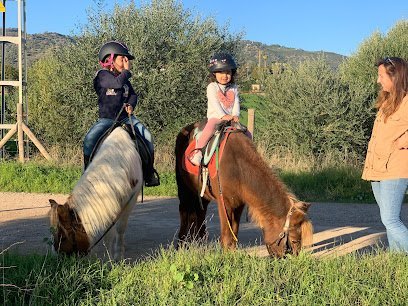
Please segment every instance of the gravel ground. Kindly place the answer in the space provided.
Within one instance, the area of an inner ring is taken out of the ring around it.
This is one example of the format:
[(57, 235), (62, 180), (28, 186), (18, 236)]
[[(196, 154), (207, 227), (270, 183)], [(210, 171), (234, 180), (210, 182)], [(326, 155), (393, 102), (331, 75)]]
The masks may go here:
[[(315, 255), (320, 257), (345, 254), (356, 251), (372, 251), (372, 246), (378, 245), (385, 247), (384, 229), (380, 221), (378, 205), (369, 204), (312, 203), (309, 213), (315, 228), (314, 244), (311, 250)], [(49, 208), (48, 200), (53, 199), (60, 203), (64, 203), (68, 195), (60, 194), (50, 194), (16, 193), (6, 192), (0, 194), (0, 236), (1, 241), (0, 250), (10, 249), (24, 254), (34, 252), (43, 254), (49, 251), (49, 247), (44, 240), (50, 237), (49, 230), (48, 214)], [(138, 259), (152, 255), (162, 246), (166, 248), (173, 243), (177, 234), (179, 222), (177, 198), (145, 198), (144, 203), (137, 204), (130, 217), (126, 238), (126, 257), (132, 260)], [(260, 256), (267, 256), (266, 250), (262, 243), (262, 234), (260, 230), (243, 216), (239, 233), (239, 241), (241, 246)], [(207, 222), (211, 240), (216, 240), (219, 235), (218, 213), (214, 204), (210, 204), (207, 216)], [(402, 218), (405, 224), (408, 224), (408, 206), (403, 205)], [(103, 256), (104, 249), (102, 244), (95, 249), (98, 256)]]

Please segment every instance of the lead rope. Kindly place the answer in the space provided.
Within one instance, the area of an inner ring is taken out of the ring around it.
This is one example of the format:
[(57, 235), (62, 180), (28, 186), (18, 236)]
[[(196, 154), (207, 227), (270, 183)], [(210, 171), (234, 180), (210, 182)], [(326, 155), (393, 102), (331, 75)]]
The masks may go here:
[(121, 216), (126, 207), (127, 207), (133, 198), (136, 194), (136, 192), (134, 192), (131, 196), (126, 204), (120, 212), (119, 214), (115, 219), (96, 242), (89, 248), (88, 247), (88, 252), (90, 252), (93, 248), (96, 245), (101, 241), (113, 226), (114, 226)]
[(235, 242), (238, 242), (238, 240), (232, 229), (230, 221), (228, 216), (227, 211), (224, 200), (222, 190), (220, 179), (219, 170), (219, 151), (217, 146), (216, 151), (216, 167), (218, 183), (220, 199), (223, 206), (228, 226), (231, 233)]

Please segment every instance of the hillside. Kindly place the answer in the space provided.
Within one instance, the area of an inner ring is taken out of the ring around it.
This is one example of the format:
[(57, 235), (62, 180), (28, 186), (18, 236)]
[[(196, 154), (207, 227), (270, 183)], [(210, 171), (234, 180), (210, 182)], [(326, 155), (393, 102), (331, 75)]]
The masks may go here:
[[(72, 37), (56, 33), (48, 32), (38, 34), (27, 34), (26, 48), (27, 64), (29, 67), (34, 61), (43, 56), (47, 50), (60, 46), (73, 41)], [(17, 46), (13, 44), (6, 44), (5, 53), (6, 64), (17, 68), (17, 61), (18, 55)], [(17, 29), (13, 28), (6, 29), (6, 36), (17, 36)], [(1, 59), (1, 53), (0, 56)]]
[[(299, 49), (289, 48), (278, 45), (266, 45), (262, 43), (246, 40), (240, 42), (238, 56), (241, 67), (254, 67), (260, 65), (263, 67), (268, 66), (273, 63), (297, 63), (307, 59), (314, 58), (323, 54), (326, 58), (332, 67), (336, 68), (346, 57), (335, 53), (320, 51), (322, 52), (310, 52)], [(28, 67), (36, 60), (45, 54), (45, 52), (51, 48), (56, 48), (69, 42), (75, 41), (72, 37), (56, 33), (47, 32), (38, 34), (28, 34), (26, 47), (27, 61)], [(12, 63), (14, 67), (17, 62), (17, 47), (9, 43), (6, 47), (6, 66)], [(6, 36), (16, 36), (18, 29), (7, 29)]]
[(314, 52), (306, 51), (301, 49), (289, 48), (278, 45), (266, 45), (262, 43), (246, 40), (242, 40), (239, 49), (240, 50), (239, 55), (240, 60), (244, 63), (244, 66), (253, 67), (261, 65), (261, 67), (268, 66), (274, 63), (286, 63), (295, 64), (302, 61), (324, 55), (329, 65), (336, 69), (339, 65), (346, 57), (342, 55), (330, 52), (319, 51)]

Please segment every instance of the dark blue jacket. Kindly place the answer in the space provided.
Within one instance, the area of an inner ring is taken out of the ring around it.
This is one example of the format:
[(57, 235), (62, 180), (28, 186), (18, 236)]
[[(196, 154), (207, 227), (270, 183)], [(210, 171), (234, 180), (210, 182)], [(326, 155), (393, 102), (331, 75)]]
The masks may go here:
[[(98, 96), (99, 114), (99, 118), (104, 118), (115, 119), (116, 117), (123, 107), (123, 103), (129, 103), (134, 109), (137, 103), (137, 96), (129, 80), (131, 73), (127, 70), (123, 70), (118, 76), (108, 70), (104, 69), (98, 71), (94, 79), (94, 87)], [(119, 121), (128, 116), (124, 109), (118, 119)]]

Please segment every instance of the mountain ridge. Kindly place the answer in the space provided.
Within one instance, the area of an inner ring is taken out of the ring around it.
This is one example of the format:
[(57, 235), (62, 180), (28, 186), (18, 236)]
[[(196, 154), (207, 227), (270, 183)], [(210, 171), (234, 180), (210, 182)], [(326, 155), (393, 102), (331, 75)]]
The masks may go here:
[[(267, 67), (274, 63), (296, 63), (319, 56), (323, 54), (330, 65), (335, 68), (347, 57), (333, 52), (319, 51), (306, 51), (301, 49), (285, 47), (277, 44), (267, 45), (263, 43), (249, 40), (240, 40), (238, 47), (238, 52), (237, 56), (241, 61), (240, 67)], [(75, 41), (73, 37), (54, 32), (43, 32), (45, 33), (26, 34), (26, 58), (28, 66), (40, 58), (51, 48), (56, 48), (67, 43)], [(5, 53), (6, 65), (17, 66), (17, 46), (10, 44), (6, 44)], [(6, 36), (17, 36), (17, 29), (9, 27), (6, 31)]]

